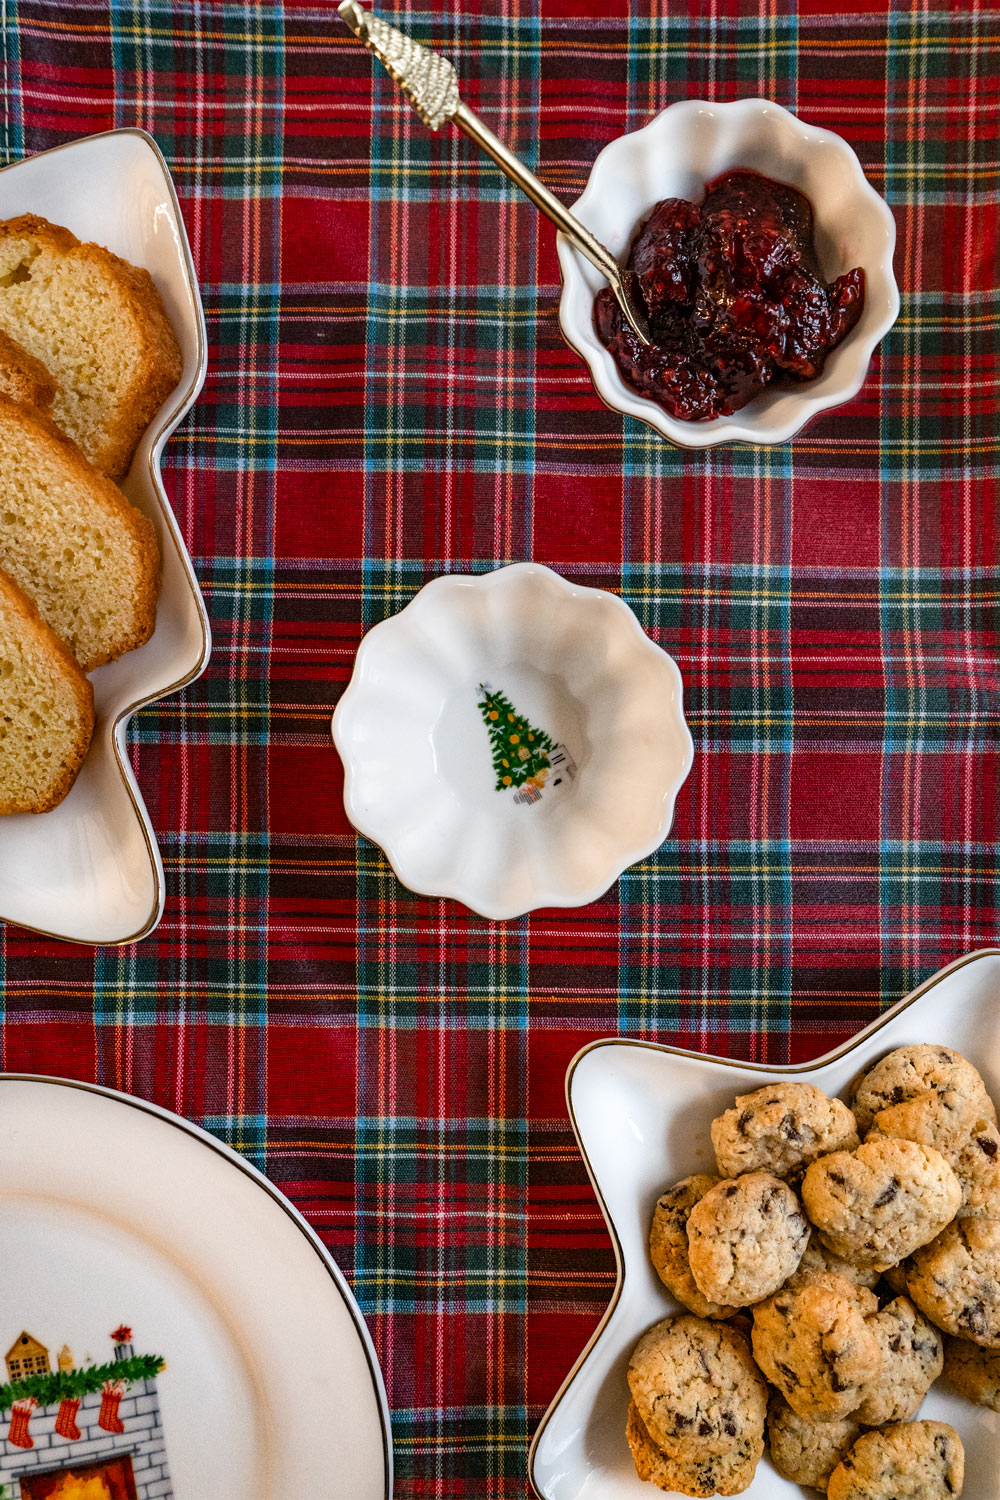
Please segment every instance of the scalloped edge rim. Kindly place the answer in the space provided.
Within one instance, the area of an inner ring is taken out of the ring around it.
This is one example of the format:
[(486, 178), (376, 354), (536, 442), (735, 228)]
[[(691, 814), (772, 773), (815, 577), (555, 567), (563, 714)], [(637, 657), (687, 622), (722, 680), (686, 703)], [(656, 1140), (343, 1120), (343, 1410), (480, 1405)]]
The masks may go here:
[(123, 706), (108, 725), (112, 754), (140, 826), (153, 874), (154, 895), (150, 911), (140, 928), (130, 935), (118, 937), (78, 937), (44, 929), (0, 912), (0, 921), (47, 938), (80, 946), (121, 947), (141, 940), (154, 931), (163, 914), (165, 902), (165, 877), (155, 832), (128, 757), (126, 735), (129, 722), (139, 709), (174, 694), (202, 675), (211, 656), (212, 638), (207, 611), (189, 554), (163, 484), (160, 463), (167, 440), (197, 400), (207, 375), (207, 334), (198, 283), (185, 224), (169, 167), (153, 135), (138, 127), (124, 127), (83, 136), (3, 166), (0, 175), (31, 162), (99, 140), (127, 136), (137, 137), (147, 146), (160, 168), (173, 210), (185, 272), (195, 316), (197, 347), (195, 368), (190, 381), (171, 407), (163, 411), (149, 439), (148, 463), (150, 484), (165, 527), (174, 541), (181, 567), (190, 591), (201, 630), (201, 646), (197, 657), (181, 677), (161, 690), (145, 694)]
[(617, 1231), (583, 1143), (572, 1099), (573, 1078), (578, 1067), (589, 1054), (606, 1047), (623, 1045), (745, 1071), (765, 1077), (791, 1077), (815, 1070), (848, 1055), (952, 974), (982, 959), (1000, 957), (1000, 947), (987, 947), (965, 954), (934, 973), (854, 1035), (829, 1051), (801, 1063), (773, 1065), (770, 1069), (744, 1059), (734, 1059), (629, 1037), (598, 1038), (583, 1046), (571, 1059), (566, 1070), (564, 1088), (568, 1114), (575, 1140), (612, 1243), (616, 1269), (616, 1283), (609, 1302), (594, 1331), (550, 1402), (535, 1431), (529, 1449), (527, 1467), (528, 1480), (536, 1500), (550, 1500), (535, 1482), (535, 1462), (538, 1448), (545, 1431), (578, 1375), (603, 1335), (623, 1295), (625, 1280), (624, 1257)]
[[(630, 866), (648, 857), (666, 840), (673, 824), (677, 797), (693, 766), (694, 744), (684, 713), (683, 679), (675, 659), (647, 635), (631, 606), (610, 590), (574, 583), (543, 563), (521, 562), (501, 566), (484, 573), (449, 573), (430, 579), (398, 613), (372, 626), (359, 645), (350, 680), (335, 708), (331, 722), (331, 735), (344, 768), (344, 803), (347, 817), (357, 832), (381, 849), (395, 876), (404, 888), (421, 897), (458, 901), (475, 914), (492, 921), (509, 921), (546, 907), (575, 908), (589, 905), (603, 895)], [(338, 721), (343, 722), (342, 708), (350, 696), (369, 643), (378, 630), (394, 625), (429, 588), (441, 592), (456, 580), (479, 587), (503, 587), (493, 580), (508, 578), (512, 571), (554, 581), (572, 597), (597, 596), (610, 599), (628, 618), (638, 641), (664, 664), (675, 686), (677, 718), (685, 753), (674, 786), (665, 795), (655, 842), (644, 841), (638, 850), (608, 863), (608, 879), (578, 889), (563, 888), (560, 894), (539, 890), (528, 906), (485, 908), (486, 903), (471, 904), (457, 887), (430, 890), (408, 881), (402, 874), (391, 851), (363, 825), (366, 819), (357, 812), (354, 800), (354, 769), (338, 736)]]
[(790, 441), (813, 417), (853, 399), (866, 381), (874, 351), (896, 322), (901, 304), (893, 267), (896, 234), (895, 221), (888, 204), (869, 183), (856, 153), (845, 139), (827, 128), (811, 125), (773, 101), (756, 97), (723, 103), (687, 98), (668, 106), (643, 127), (609, 142), (596, 156), (583, 192), (572, 205), (572, 212), (587, 223), (587, 208), (600, 191), (599, 179), (608, 169), (617, 147), (624, 141), (655, 135), (666, 116), (675, 111), (673, 119), (702, 110), (752, 117), (770, 112), (811, 141), (835, 144), (849, 162), (860, 192), (875, 206), (887, 231), (885, 253), (875, 268), (884, 278), (889, 297), (888, 311), (868, 334), (854, 345), (862, 361), (857, 375), (841, 389), (823, 396), (801, 394), (801, 414), (763, 432), (730, 416), (705, 423), (685, 423), (668, 415), (663, 408), (629, 390), (621, 379), (610, 355), (602, 348), (583, 343), (578, 328), (570, 326), (569, 304), (571, 281), (583, 275), (584, 260), (560, 232), (557, 236), (557, 250), (563, 282), (559, 305), (559, 330), (565, 342), (588, 366), (597, 396), (612, 410), (647, 424), (678, 447), (697, 450), (732, 442), (769, 447)]

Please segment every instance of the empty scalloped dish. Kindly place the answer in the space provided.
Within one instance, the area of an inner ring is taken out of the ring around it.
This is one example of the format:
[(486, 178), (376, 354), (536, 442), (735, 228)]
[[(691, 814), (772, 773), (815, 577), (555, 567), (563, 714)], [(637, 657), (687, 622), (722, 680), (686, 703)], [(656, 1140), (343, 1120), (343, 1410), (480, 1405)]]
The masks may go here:
[(457, 899), (484, 916), (501, 921), (542, 906), (585, 906), (605, 892), (626, 867), (655, 851), (670, 830), (676, 796), (692, 765), (693, 747), (682, 709), (682, 680), (674, 660), (646, 636), (629, 606), (607, 591), (575, 585), (542, 565), (515, 564), (484, 575), (450, 575), (433, 580), (398, 614), (373, 628), (361, 643), (352, 679), (333, 716), (333, 738), (345, 766), (345, 807), (352, 825), (382, 848), (401, 882), (416, 893)]

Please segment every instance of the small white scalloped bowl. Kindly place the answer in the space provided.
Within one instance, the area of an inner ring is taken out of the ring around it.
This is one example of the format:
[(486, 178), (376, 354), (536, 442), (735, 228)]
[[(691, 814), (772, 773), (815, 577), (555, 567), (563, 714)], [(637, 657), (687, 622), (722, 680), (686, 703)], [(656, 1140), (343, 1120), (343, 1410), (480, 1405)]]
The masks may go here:
[[(545, 566), (521, 563), (483, 575), (447, 575), (430, 582), (400, 613), (370, 629), (359, 649), (352, 678), (333, 715), (332, 734), (345, 767), (345, 808), (353, 827), (381, 847), (402, 884), (418, 894), (457, 899), (482, 916), (503, 921), (539, 907), (586, 905), (603, 894), (629, 865), (652, 854), (669, 833), (676, 796), (693, 763), (692, 740), (683, 716), (681, 676), (674, 661), (644, 633), (632, 610), (609, 592), (572, 584)], [(515, 710), (556, 742), (540, 791), (496, 790), (489, 733), (478, 705), (481, 683), (506, 695)]]
[(852, 398), (864, 383), (873, 351), (899, 315), (899, 297), (892, 266), (896, 227), (889, 207), (867, 181), (857, 156), (844, 140), (827, 130), (805, 124), (785, 109), (761, 98), (719, 104), (693, 100), (672, 104), (644, 128), (614, 140), (596, 157), (586, 188), (572, 210), (619, 259), (626, 256), (638, 224), (659, 200), (673, 196), (701, 202), (706, 184), (729, 169), (747, 168), (797, 188), (810, 199), (814, 212), (816, 249), (821, 269), (829, 281), (858, 265), (866, 272), (866, 300), (858, 324), (828, 358), (822, 375), (813, 381), (767, 390), (733, 415), (701, 422), (679, 420), (626, 385), (593, 328), (593, 298), (606, 284), (600, 274), (559, 235), (557, 247), (563, 280), (559, 322), (565, 340), (588, 364), (598, 394), (608, 406), (644, 422), (681, 447), (702, 448), (733, 440), (765, 445), (786, 442), (813, 417)]

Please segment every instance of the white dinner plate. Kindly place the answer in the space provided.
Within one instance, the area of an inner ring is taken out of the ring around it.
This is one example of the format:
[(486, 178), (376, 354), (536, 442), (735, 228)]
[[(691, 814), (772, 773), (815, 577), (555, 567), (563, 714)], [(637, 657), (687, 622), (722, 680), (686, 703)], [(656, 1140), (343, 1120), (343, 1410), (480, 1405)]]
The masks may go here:
[(155, 927), (164, 906), (163, 871), (155, 837), (128, 759), (125, 738), (128, 721), (137, 708), (180, 689), (203, 671), (211, 651), (208, 621), (192, 566), (162, 485), (159, 462), (169, 434), (192, 405), (204, 381), (206, 363), (204, 321), (189, 246), (168, 169), (153, 139), (140, 130), (126, 129), (84, 138), (0, 170), (0, 220), (31, 211), (70, 229), (80, 240), (96, 242), (149, 271), (161, 294), (183, 354), (183, 375), (143, 435), (121, 489), (156, 527), (163, 567), (155, 630), (147, 644), (92, 673), (97, 721), (90, 750), (74, 786), (59, 807), (46, 814), (9, 816), (0, 820), (0, 917), (51, 936), (92, 944), (124, 943), (143, 937)]
[[(1000, 949), (968, 955), (936, 974), (850, 1042), (808, 1065), (768, 1068), (698, 1055), (659, 1045), (621, 1039), (594, 1042), (571, 1062), (566, 1079), (571, 1120), (614, 1244), (618, 1273), (616, 1291), (602, 1322), (542, 1420), (529, 1457), (530, 1480), (541, 1500), (649, 1500), (656, 1488), (637, 1479), (625, 1436), (628, 1359), (641, 1334), (653, 1323), (680, 1310), (652, 1268), (646, 1243), (654, 1206), (662, 1190), (688, 1173), (716, 1171), (709, 1133), (710, 1122), (741, 1094), (782, 1076), (811, 1082), (829, 1094), (843, 1095), (856, 1075), (894, 1047), (921, 1042), (941, 1042), (957, 1049), (977, 1064), (994, 1098), (1000, 1097)], [(959, 1432), (967, 1450), (964, 1500), (1000, 1500), (1000, 1415), (966, 1402), (938, 1381), (927, 1396), (918, 1416), (949, 1421)], [(817, 1494), (779, 1477), (765, 1455), (746, 1494), (752, 1500), (785, 1500)]]
[(387, 1408), (375, 1353), (353, 1297), (325, 1248), (290, 1203), (258, 1172), (212, 1137), (163, 1109), (112, 1091), (56, 1079), (0, 1074), (0, 1353), (9, 1359), (0, 1381), (25, 1373), (17, 1360), (36, 1359), (55, 1373), (58, 1360), (79, 1371), (123, 1358), (158, 1357), (164, 1368), (148, 1380), (123, 1363), (131, 1382), (105, 1425), (102, 1389), (85, 1394), (70, 1426), (55, 1392), (15, 1420), (0, 1393), (0, 1492), (14, 1500), (34, 1500), (35, 1493), (104, 1495), (141, 1500), (390, 1500), (392, 1472)]

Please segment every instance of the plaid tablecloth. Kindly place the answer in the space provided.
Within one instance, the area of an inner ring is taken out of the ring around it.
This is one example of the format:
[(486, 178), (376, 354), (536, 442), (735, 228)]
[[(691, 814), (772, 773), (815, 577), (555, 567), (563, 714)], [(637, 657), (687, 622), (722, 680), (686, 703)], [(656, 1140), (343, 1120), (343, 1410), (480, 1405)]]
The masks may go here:
[[(523, 1497), (529, 1433), (603, 1310), (613, 1284), (613, 1255), (566, 1122), (564, 1065), (584, 1041), (617, 1031), (774, 1063), (825, 1051), (946, 961), (997, 936), (998, 740), (998, 11), (973, 4), (603, 4), (564, 0), (384, 12), (455, 59), (467, 100), (567, 201), (579, 194), (598, 148), (677, 98), (764, 95), (847, 137), (897, 216), (902, 312), (859, 397), (783, 447), (681, 452), (604, 408), (557, 330), (558, 277), (552, 230), (455, 131), (428, 134), (326, 5), (245, 5), (226, 0), (8, 0), (3, 11), (3, 149), (8, 159), (119, 124), (148, 128), (172, 164), (201, 280), (212, 350), (205, 394), (168, 449), (167, 485), (206, 594), (216, 645), (204, 679), (134, 720), (131, 749), (167, 867), (167, 911), (155, 936), (125, 951), (71, 949), (9, 928), (2, 936), (3, 1065), (97, 1080), (156, 1100), (206, 1126), (265, 1169), (307, 1215), (348, 1274), (377, 1341), (393, 1409), (399, 1497)], [(670, 840), (591, 907), (493, 925), (450, 903), (413, 898), (346, 821), (328, 723), (362, 635), (436, 574), (531, 558), (621, 595), (682, 668), (697, 755)]]

